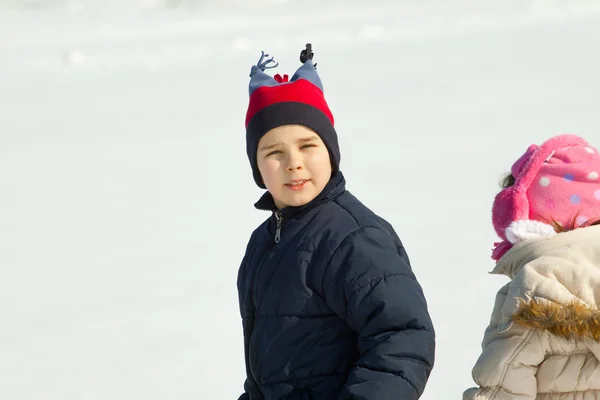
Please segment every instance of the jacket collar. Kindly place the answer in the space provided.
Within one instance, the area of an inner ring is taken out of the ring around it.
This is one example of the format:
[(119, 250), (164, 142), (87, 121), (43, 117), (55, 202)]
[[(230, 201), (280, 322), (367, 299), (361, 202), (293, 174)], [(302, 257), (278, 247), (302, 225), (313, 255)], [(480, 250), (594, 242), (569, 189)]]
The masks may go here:
[[(318, 196), (307, 204), (295, 207), (291, 206), (281, 209), (281, 215), (286, 219), (293, 219), (298, 217), (315, 208), (319, 205), (333, 200), (345, 191), (345, 179), (341, 171), (338, 171), (330, 180)], [(256, 209), (267, 211), (276, 212), (277, 208), (271, 193), (267, 191), (262, 196), (254, 205)]]
[(554, 251), (584, 242), (592, 243), (592, 246), (600, 246), (595, 243), (600, 243), (600, 225), (598, 226), (591, 226), (560, 233), (554, 236), (535, 238), (521, 242), (512, 247), (497, 263), (491, 274), (505, 275), (513, 279), (525, 265), (539, 257)]

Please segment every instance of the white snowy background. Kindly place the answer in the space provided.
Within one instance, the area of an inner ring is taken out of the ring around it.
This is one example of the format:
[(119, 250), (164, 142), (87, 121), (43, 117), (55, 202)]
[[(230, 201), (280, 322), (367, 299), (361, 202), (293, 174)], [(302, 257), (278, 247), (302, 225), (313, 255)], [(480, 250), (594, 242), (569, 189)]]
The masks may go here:
[(490, 221), (490, 208), (502, 175), (527, 146), (562, 132), (577, 133), (600, 146), (600, 3), (593, 1), (419, 1), (371, 2), (361, 1), (39, 0), (0, 0), (0, 400), (238, 399), (244, 378), (243, 343), (236, 288), (237, 269), (251, 231), (268, 215), (252, 208), (261, 191), (254, 185), (245, 152), (244, 127), (249, 69), (263, 50), (275, 55), (281, 66), (274, 72), (292, 74), (299, 65), (298, 53), (311, 41), (341, 142), (342, 166), (351, 192), (394, 225), (406, 248), (426, 294), (437, 333), (437, 360), (423, 399), (460, 399), (463, 390), (472, 385), (471, 373), (497, 290), (507, 278), (491, 275), (490, 249), (496, 239)]

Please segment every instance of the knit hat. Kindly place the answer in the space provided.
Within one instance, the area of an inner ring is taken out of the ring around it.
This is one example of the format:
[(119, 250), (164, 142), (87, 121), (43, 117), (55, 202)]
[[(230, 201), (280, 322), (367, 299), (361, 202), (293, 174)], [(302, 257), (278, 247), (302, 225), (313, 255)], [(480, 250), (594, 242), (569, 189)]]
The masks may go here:
[(265, 69), (275, 68), (279, 64), (274, 62), (273, 58), (265, 59), (268, 55), (263, 52), (257, 64), (252, 66), (250, 74), (249, 93), (250, 97), (245, 121), (246, 131), (247, 153), (252, 169), (255, 182), (261, 188), (266, 189), (257, 165), (256, 156), (258, 144), (262, 136), (272, 129), (283, 125), (296, 124), (305, 126), (315, 131), (323, 141), (329, 152), (333, 175), (339, 170), (340, 154), (337, 135), (334, 126), (334, 118), (325, 100), (323, 92), (323, 86), (312, 60), (313, 55), (310, 44), (301, 52), (301, 65), (289, 81), (287, 75), (282, 76), (278, 74), (273, 77), (265, 73)]
[(577, 228), (600, 217), (600, 156), (597, 150), (593, 148), (583, 139), (574, 135), (558, 135), (546, 141), (540, 146), (533, 144), (527, 150), (512, 166), (511, 171), (515, 181), (514, 185), (504, 189), (496, 196), (492, 211), (492, 218), (495, 231), (504, 241), (496, 244), (492, 257), (496, 261), (513, 245), (527, 239), (544, 236), (551, 236), (556, 234), (553, 224), (558, 223), (565, 229)]

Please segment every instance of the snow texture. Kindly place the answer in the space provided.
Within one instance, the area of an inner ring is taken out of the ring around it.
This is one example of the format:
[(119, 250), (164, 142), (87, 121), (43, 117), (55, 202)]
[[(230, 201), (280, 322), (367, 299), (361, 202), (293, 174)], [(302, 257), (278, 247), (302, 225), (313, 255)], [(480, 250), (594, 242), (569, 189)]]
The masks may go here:
[(311, 41), (340, 138), (342, 165), (351, 191), (395, 226), (409, 253), (415, 272), (424, 288), (438, 336), (436, 364), (423, 399), (460, 398), (462, 391), (472, 385), (471, 375), (496, 292), (507, 280), (487, 274), (492, 268), (491, 249), (496, 238), (491, 225), (491, 205), (502, 175), (528, 146), (558, 133), (575, 133), (600, 146), (598, 107), (600, 56), (595, 49), (600, 39), (600, 3), (589, 1), (402, 1), (395, 4), (352, 1), (106, 1), (12, 1), (0, 1), (0, 328), (0, 398), (15, 400), (235, 399), (241, 392), (245, 373), (241, 325), (236, 288), (237, 269), (252, 229), (268, 216), (251, 206), (262, 192), (254, 185), (245, 152), (243, 121), (247, 104), (248, 73), (263, 49), (278, 58), (280, 74), (293, 72), (299, 66), (298, 53)]

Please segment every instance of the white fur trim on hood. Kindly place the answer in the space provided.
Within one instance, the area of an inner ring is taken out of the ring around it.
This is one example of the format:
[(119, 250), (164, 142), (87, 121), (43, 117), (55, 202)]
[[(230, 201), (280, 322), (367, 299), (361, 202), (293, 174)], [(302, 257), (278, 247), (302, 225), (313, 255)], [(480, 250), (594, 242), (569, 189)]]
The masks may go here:
[(512, 222), (506, 229), (505, 232), (507, 238), (512, 244), (516, 244), (522, 241), (535, 238), (546, 237), (550, 237), (556, 235), (556, 232), (552, 226), (535, 220), (521, 220)]

